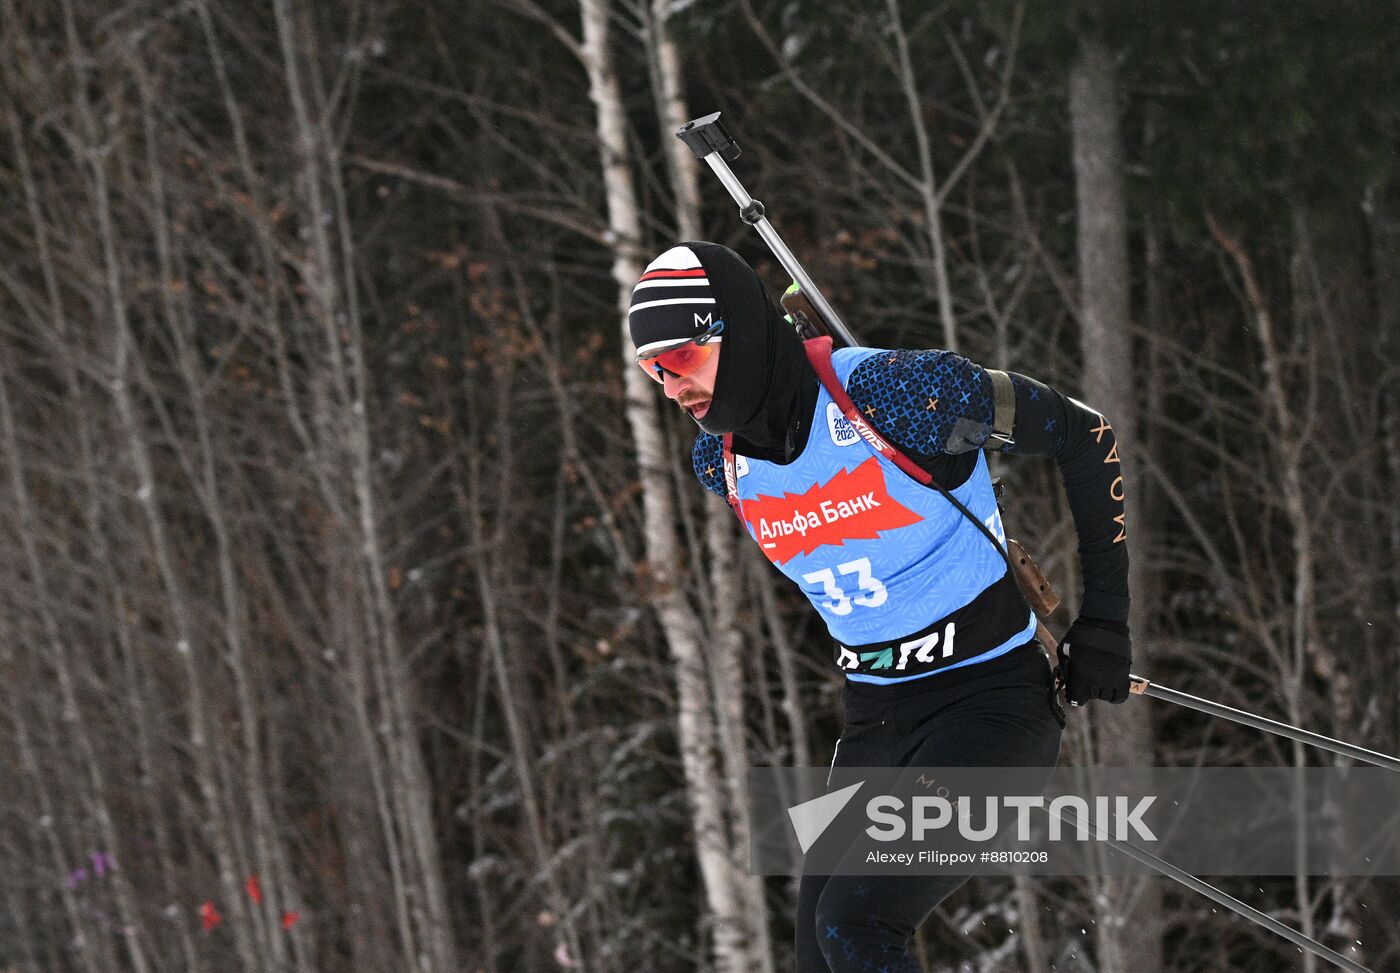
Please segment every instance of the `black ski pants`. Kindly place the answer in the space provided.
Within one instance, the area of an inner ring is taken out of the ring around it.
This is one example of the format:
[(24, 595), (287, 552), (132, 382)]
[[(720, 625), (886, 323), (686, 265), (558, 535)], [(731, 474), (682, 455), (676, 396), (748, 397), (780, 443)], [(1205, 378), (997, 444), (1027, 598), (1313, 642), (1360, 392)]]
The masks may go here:
[[(833, 769), (863, 767), (1044, 767), (1047, 779), (1058, 758), (1062, 726), (1049, 691), (1054, 679), (1040, 645), (1033, 640), (993, 660), (908, 683), (885, 687), (848, 683), (844, 696), (846, 722), (833, 759)], [(795, 938), (797, 973), (918, 973), (920, 966), (908, 948), (915, 930), (935, 906), (968, 880), (969, 875), (845, 875), (803, 875), (799, 885)], [(839, 773), (834, 773), (831, 786), (840, 786)]]

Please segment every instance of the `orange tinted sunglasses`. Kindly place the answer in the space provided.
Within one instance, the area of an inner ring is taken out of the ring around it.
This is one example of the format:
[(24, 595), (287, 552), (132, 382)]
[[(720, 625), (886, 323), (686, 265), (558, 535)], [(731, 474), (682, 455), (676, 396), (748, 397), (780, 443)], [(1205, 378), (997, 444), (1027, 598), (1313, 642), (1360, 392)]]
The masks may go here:
[(717, 348), (711, 342), (719, 337), (723, 330), (724, 320), (718, 320), (701, 335), (660, 352), (637, 358), (638, 365), (657, 383), (663, 383), (667, 374), (680, 378), (688, 376), (700, 369)]

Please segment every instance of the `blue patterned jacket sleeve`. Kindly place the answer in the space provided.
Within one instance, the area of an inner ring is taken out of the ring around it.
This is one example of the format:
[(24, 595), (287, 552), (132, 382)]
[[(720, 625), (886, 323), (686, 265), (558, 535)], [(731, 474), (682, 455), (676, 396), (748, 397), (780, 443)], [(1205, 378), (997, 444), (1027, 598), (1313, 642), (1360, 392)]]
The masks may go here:
[(704, 487), (724, 499), (726, 496), (723, 469), (722, 442), (721, 438), (707, 433), (701, 432), (697, 437), (692, 449), (692, 465), (696, 476)]
[(847, 381), (847, 389), (855, 404), (881, 433), (894, 441), (913, 458), (941, 456), (957, 429), (981, 428), (983, 437), (991, 430), (994, 402), (990, 380), (981, 367), (952, 351), (903, 349), (877, 352), (855, 367)]

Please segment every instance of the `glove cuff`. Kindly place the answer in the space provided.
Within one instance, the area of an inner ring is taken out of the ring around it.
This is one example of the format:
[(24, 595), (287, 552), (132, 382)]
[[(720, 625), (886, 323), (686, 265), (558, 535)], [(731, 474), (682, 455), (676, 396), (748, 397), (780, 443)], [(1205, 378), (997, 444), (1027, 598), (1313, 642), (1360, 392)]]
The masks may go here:
[(1126, 620), (1115, 617), (1096, 616), (1083, 611), (1076, 620), (1099, 629), (1105, 629), (1125, 636), (1129, 636), (1129, 627)]
[(1131, 639), (1124, 625), (1124, 631), (1120, 632), (1106, 627), (1091, 620), (1081, 617), (1072, 624), (1063, 641), (1073, 645), (1079, 643), (1107, 651), (1124, 658), (1131, 659)]

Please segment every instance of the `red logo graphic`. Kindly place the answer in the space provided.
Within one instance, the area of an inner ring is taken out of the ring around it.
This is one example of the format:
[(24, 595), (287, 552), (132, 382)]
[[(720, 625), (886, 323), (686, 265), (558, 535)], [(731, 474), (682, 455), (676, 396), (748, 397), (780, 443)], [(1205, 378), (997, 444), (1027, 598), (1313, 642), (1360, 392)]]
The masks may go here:
[(872, 456), (853, 470), (838, 472), (827, 484), (814, 486), (800, 495), (785, 493), (782, 498), (761, 496), (743, 503), (745, 519), (764, 552), (775, 564), (783, 564), (799, 554), (807, 554), (824, 545), (842, 545), (848, 540), (877, 538), (880, 532), (910, 525), (921, 521), (921, 517), (895, 501), (889, 494), (878, 458)]

